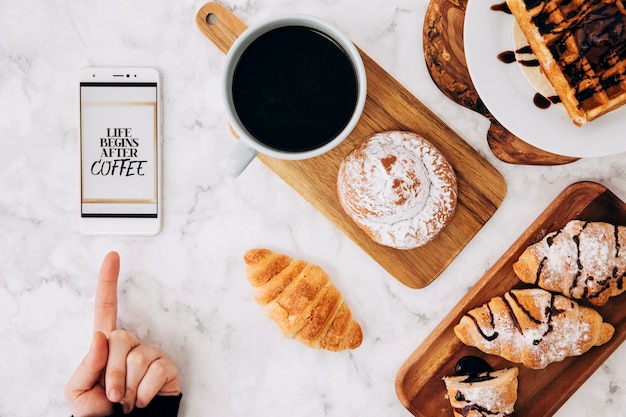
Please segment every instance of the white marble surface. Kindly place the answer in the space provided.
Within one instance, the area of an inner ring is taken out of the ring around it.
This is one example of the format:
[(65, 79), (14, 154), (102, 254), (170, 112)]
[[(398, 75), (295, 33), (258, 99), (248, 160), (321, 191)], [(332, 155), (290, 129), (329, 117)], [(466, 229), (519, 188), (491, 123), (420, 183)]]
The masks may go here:
[[(61, 388), (90, 345), (93, 294), (99, 265), (106, 251), (118, 250), (122, 258), (119, 323), (150, 343), (157, 343), (179, 363), (184, 394), (180, 416), (410, 416), (397, 399), (393, 384), (400, 365), (465, 293), (565, 186), (582, 179), (600, 182), (626, 199), (626, 155), (584, 160), (558, 167), (513, 166), (500, 162), (490, 152), (485, 142), (486, 120), (446, 99), (432, 83), (423, 60), (421, 34), (427, 0), (369, 0), (366, 6), (361, 0), (226, 0), (222, 2), (249, 25), (278, 12), (297, 11), (317, 15), (339, 26), (352, 40), (416, 95), (504, 174), (509, 190), (501, 208), (435, 283), (421, 290), (409, 289), (395, 280), (258, 160), (237, 180), (223, 178), (217, 164), (232, 142), (217, 92), (224, 56), (197, 30), (193, 19), (203, 1), (124, 0), (98, 1), (1, 0), (0, 5), (0, 291), (0, 416), (68, 416)], [(78, 232), (77, 70), (87, 65), (157, 66), (164, 78), (164, 229), (157, 237), (85, 237)], [(252, 299), (241, 253), (254, 246), (266, 246), (322, 265), (331, 275), (364, 328), (364, 344), (353, 352), (332, 353), (312, 350), (283, 338)], [(626, 415), (626, 347), (622, 346), (560, 410), (557, 416)]]

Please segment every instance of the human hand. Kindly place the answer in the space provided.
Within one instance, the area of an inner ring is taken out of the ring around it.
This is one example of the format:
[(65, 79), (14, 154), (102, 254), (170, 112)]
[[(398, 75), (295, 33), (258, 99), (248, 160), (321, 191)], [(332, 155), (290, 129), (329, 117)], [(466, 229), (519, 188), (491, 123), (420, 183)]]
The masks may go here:
[(119, 272), (119, 255), (115, 252), (110, 252), (105, 258), (101, 267), (95, 300), (94, 317), (94, 333), (91, 348), (66, 385), (65, 390), (66, 401), (75, 417), (104, 417), (113, 413), (113, 403), (121, 403), (125, 413), (129, 413), (135, 407), (144, 407), (157, 395), (176, 395), (180, 393), (178, 371), (173, 361), (158, 349), (144, 344), (131, 333), (117, 328), (117, 283)]

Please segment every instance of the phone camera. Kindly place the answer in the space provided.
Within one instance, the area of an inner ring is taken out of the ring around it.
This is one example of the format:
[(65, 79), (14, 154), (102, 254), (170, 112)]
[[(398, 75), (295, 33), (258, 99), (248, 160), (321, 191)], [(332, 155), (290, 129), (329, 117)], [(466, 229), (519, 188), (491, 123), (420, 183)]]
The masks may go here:
[(127, 79), (129, 77), (131, 76), (128, 74), (126, 74)]

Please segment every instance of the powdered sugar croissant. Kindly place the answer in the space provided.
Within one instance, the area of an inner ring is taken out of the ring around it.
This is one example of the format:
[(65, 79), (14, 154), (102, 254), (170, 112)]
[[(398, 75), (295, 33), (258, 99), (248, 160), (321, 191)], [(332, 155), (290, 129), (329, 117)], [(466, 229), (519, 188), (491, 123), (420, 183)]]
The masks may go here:
[(345, 303), (339, 291), (331, 282), (329, 277), (320, 267), (301, 260), (293, 260), (288, 256), (275, 253), (267, 249), (252, 249), (245, 252), (244, 259), (247, 265), (247, 278), (252, 285), (255, 299), (264, 309), (267, 315), (275, 322), (286, 337), (293, 338), (312, 348), (321, 348), (332, 351), (357, 348), (363, 339), (361, 327), (352, 317), (351, 311)]
[(537, 288), (532, 289), (512, 290), (501, 296), (492, 298), (489, 302), (466, 313), (455, 327), (454, 331), (461, 341), (467, 345), (476, 347), (485, 353), (498, 355), (510, 361), (523, 364), (529, 368), (542, 369), (551, 363), (561, 361), (569, 356), (578, 356), (595, 346), (603, 345), (612, 338), (614, 331), (613, 326), (604, 322), (601, 316), (593, 309), (579, 305), (574, 301), (566, 297)]
[(572, 220), (563, 229), (549, 233), (540, 241), (528, 247), (513, 266), (514, 271), (523, 282), (534, 284), (550, 291), (555, 291), (573, 299), (588, 299), (593, 305), (604, 305), (610, 297), (618, 295), (626, 290), (626, 227), (600, 222), (587, 222)]
[(486, 372), (471, 376), (447, 376), (443, 378), (453, 412), (454, 417), (486, 416), (491, 417), (505, 417), (512, 416), (518, 395), (518, 367)]

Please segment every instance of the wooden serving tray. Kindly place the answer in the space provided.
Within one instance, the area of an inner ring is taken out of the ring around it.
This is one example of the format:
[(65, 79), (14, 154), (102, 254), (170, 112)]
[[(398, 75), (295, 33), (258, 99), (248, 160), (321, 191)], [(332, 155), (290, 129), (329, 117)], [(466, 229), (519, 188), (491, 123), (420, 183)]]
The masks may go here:
[(519, 370), (518, 399), (515, 408), (515, 415), (551, 417), (600, 365), (619, 347), (626, 337), (626, 295), (613, 297), (603, 307), (594, 307), (584, 302), (578, 303), (593, 307), (603, 316), (604, 320), (615, 327), (615, 334), (609, 342), (599, 347), (594, 347), (580, 357), (571, 357), (559, 363), (552, 363), (542, 370), (534, 370), (507, 361), (497, 356), (488, 355), (475, 348), (464, 345), (453, 332), (453, 328), (467, 311), (483, 304), (493, 297), (498, 296), (513, 288), (530, 287), (518, 280), (511, 266), (529, 245), (542, 239), (548, 232), (560, 229), (570, 220), (603, 221), (626, 226), (626, 204), (599, 183), (579, 182), (568, 187), (555, 200), (517, 240), (478, 282), (404, 363), (399, 370), (396, 380), (396, 391), (401, 402), (414, 416), (421, 417), (452, 416), (452, 412), (442, 377), (454, 374), (456, 361), (465, 356), (477, 356), (483, 358), (495, 369), (518, 366)]
[[(547, 152), (528, 144), (511, 133), (505, 128), (493, 117), (480, 98), (471, 80), (464, 53), (463, 32), (465, 13), (468, 0), (431, 0), (427, 9), (423, 30), (423, 42), (425, 61), (431, 77), (440, 90), (449, 98), (457, 103), (482, 115), (490, 120), (491, 124), (487, 134), (488, 145), (496, 157), (505, 162), (515, 164), (542, 165), (553, 165), (566, 164), (577, 160), (578, 158), (567, 157)], [(505, 0), (492, 0), (492, 5), (502, 5)]]
[[(485, 159), (366, 54), (360, 51), (366, 70), (368, 92), (362, 117), (350, 136), (336, 148), (325, 154), (311, 159), (299, 161), (284, 161), (259, 154), (258, 158), (334, 224), (399, 281), (412, 288), (421, 288), (432, 282), (447, 266), (493, 214), (501, 203), (506, 192), (506, 184), (501, 174)], [(445, 156), (454, 168), (458, 181), (458, 204), (453, 220), (437, 238), (423, 247), (407, 251), (394, 249), (376, 244), (354, 224), (341, 207), (336, 192), (337, 173), (341, 162), (363, 139), (374, 133), (387, 130), (407, 130), (414, 131), (433, 143)], [(237, 37), (246, 29), (246, 25), (228, 10), (216, 2), (208, 2), (197, 12), (196, 21), (199, 30), (225, 54)]]

